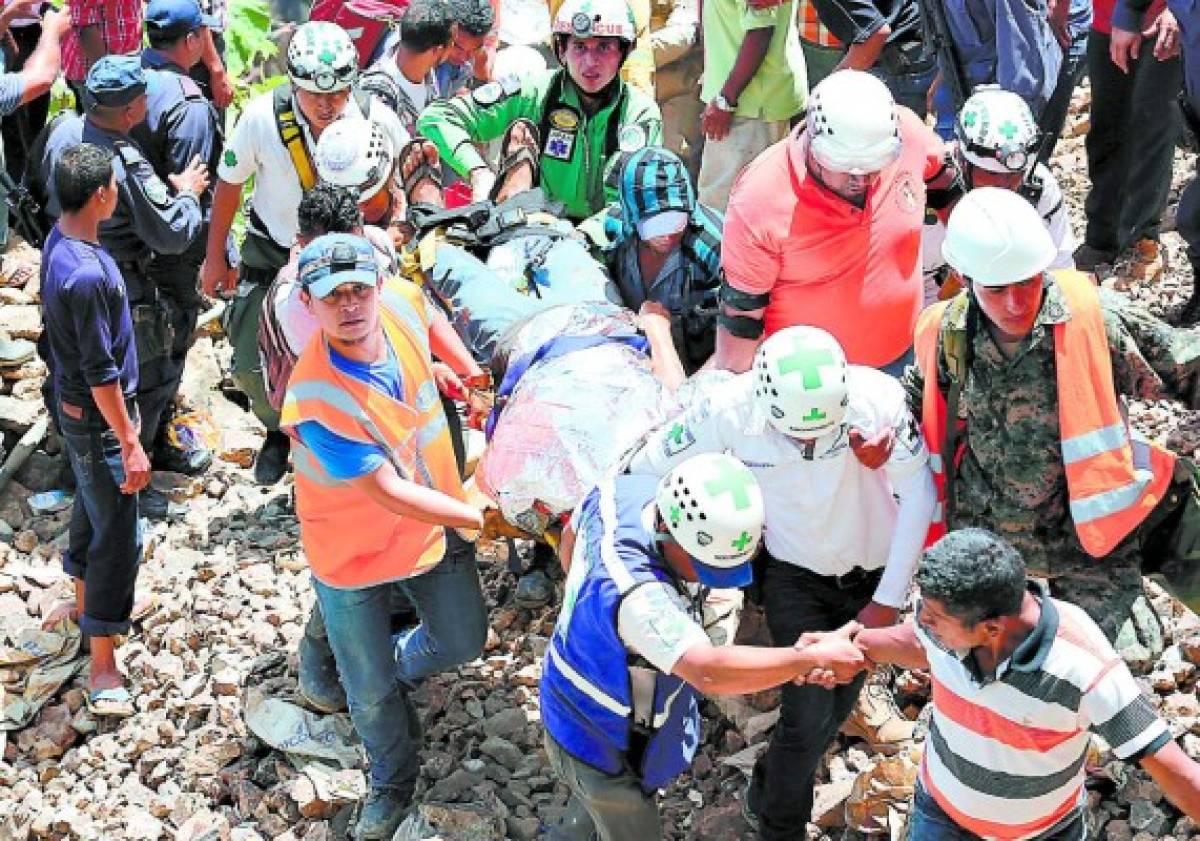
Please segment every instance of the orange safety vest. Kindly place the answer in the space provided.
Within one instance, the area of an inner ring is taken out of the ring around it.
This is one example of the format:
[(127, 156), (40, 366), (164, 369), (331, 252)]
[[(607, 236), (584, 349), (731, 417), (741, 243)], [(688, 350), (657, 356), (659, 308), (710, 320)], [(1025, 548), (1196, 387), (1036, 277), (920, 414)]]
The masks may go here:
[(298, 360), (290, 378), (280, 424), (298, 443), (293, 449), (297, 508), (303, 546), (312, 572), (322, 583), (341, 588), (359, 588), (418, 575), (435, 566), (443, 558), (445, 543), (443, 527), (388, 512), (361, 490), (329, 476), (298, 440), (294, 429), (304, 421), (315, 421), (347, 439), (381, 446), (402, 478), (465, 500), (446, 420), (431, 369), (427, 324), (419, 290), (409, 283), (387, 283), (384, 288), (380, 310), (382, 327), (400, 366), (404, 396), (403, 403), (336, 369), (330, 358), (328, 345), (322, 333), (315, 336)]
[[(1089, 555), (1099, 558), (1108, 554), (1147, 517), (1163, 498), (1172, 479), (1175, 455), (1162, 447), (1131, 434), (1120, 408), (1113, 381), (1111, 358), (1098, 292), (1085, 274), (1065, 269), (1053, 273), (1072, 314), (1068, 321), (1053, 326), (1061, 444), (1072, 517), (1080, 543)], [(924, 377), (922, 428), (929, 451), (939, 499), (928, 541), (932, 542), (945, 533), (946, 476), (941, 453), (945, 435), (947, 404), (937, 381), (939, 338), (944, 312), (951, 302), (941, 302), (924, 310), (917, 323), (915, 342), (916, 359)], [(956, 465), (965, 449), (961, 445), (954, 455)]]

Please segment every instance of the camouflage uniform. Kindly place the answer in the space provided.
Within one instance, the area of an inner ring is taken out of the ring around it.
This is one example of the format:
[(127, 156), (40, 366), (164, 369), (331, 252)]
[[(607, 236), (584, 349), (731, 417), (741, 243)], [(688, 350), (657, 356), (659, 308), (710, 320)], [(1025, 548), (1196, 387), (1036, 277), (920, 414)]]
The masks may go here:
[[(1069, 515), (1068, 487), (1061, 455), (1053, 326), (1072, 317), (1061, 290), (1048, 276), (1041, 310), (1031, 334), (1022, 340), (1011, 360), (1005, 357), (987, 329), (981, 326), (973, 337), (969, 368), (960, 399), (959, 415), (967, 421), (966, 448), (955, 478), (956, 503), (950, 529), (976, 526), (992, 530), (1012, 543), (1022, 554), (1032, 574), (1048, 577), (1053, 596), (1078, 604), (1087, 611), (1128, 659), (1137, 660), (1162, 648), (1161, 630), (1143, 595), (1141, 580), (1141, 534), (1136, 530), (1103, 559), (1092, 558), (1083, 550)], [(1185, 396), (1200, 366), (1200, 333), (1172, 328), (1120, 295), (1103, 289), (1100, 298), (1113, 362), (1114, 384), (1118, 394), (1141, 399)], [(902, 381), (915, 416), (919, 416), (925, 379), (915, 364), (907, 369)], [(966, 330), (968, 308), (952, 304), (947, 310), (941, 330)], [(938, 354), (938, 377), (944, 393), (949, 389), (950, 377), (943, 354)]]

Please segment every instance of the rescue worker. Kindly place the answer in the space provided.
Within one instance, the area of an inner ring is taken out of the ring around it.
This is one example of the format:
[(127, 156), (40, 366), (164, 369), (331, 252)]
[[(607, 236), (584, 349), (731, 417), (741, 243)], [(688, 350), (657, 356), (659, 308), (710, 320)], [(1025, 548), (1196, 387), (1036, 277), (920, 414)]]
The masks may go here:
[[(993, 186), (1018, 192), (1034, 204), (1054, 243), (1057, 253), (1049, 268), (1074, 269), (1074, 251), (1077, 244), (1071, 228), (1062, 191), (1050, 167), (1035, 160), (1043, 139), (1028, 105), (1017, 95), (993, 85), (979, 86), (962, 107), (955, 126), (956, 143), (954, 147), (967, 188)], [(922, 261), (926, 280), (925, 304), (939, 297), (949, 298), (962, 287), (959, 279), (945, 285), (949, 272), (940, 251), (945, 235), (945, 223), (937, 213), (927, 212), (922, 237)]]
[[(427, 317), (418, 287), (396, 283), (385, 291), (372, 245), (363, 238), (331, 233), (310, 243), (300, 255), (298, 273), (302, 300), (319, 322), (322, 333), (307, 344), (291, 373), (281, 418), (283, 427), (295, 438), (296, 504), (303, 546), (354, 726), (367, 750), (371, 786), (354, 831), (360, 841), (390, 840), (409, 807), (418, 777), (421, 724), (409, 693), (427, 676), (475, 658), (482, 650), (487, 630), (486, 610), (472, 546), (447, 528), (481, 528), (483, 516), (466, 502), (431, 363)], [(416, 607), (421, 623), (392, 638), (393, 597), (400, 594)]]
[[(204, 162), (209, 172), (215, 172), (223, 140), (219, 115), (189, 73), (202, 60), (210, 27), (218, 24), (215, 18), (203, 14), (195, 0), (153, 0), (147, 5), (144, 20), (150, 44), (142, 53), (142, 64), (148, 71), (146, 121), (131, 132), (161, 179), (183, 170), (194, 157)], [(157, 373), (156, 381), (171, 385), (171, 401), (182, 379), (187, 354), (202, 306), (197, 278), (205, 256), (206, 236), (204, 227), (182, 256), (156, 254), (147, 267), (146, 274), (157, 291), (169, 329), (170, 347), (157, 362), (158, 372), (149, 371), (146, 363), (141, 367), (141, 378)], [(157, 468), (193, 475), (206, 470), (213, 456), (203, 445), (185, 450), (170, 444), (167, 430), (173, 414), (170, 408), (162, 413), (157, 430), (146, 430), (154, 439), (153, 459)], [(211, 192), (207, 190), (200, 197), (206, 223), (211, 207)]]
[[(540, 185), (549, 201), (563, 204), (566, 217), (577, 223), (605, 206), (603, 182), (605, 164), (617, 150), (632, 151), (661, 142), (661, 116), (654, 101), (619, 78), (618, 71), (635, 43), (633, 16), (624, 0), (567, 0), (554, 20), (554, 48), (563, 68), (521, 78), (511, 77), (488, 83), (469, 94), (430, 104), (418, 122), (419, 133), (436, 143), (442, 159), (470, 182), (475, 201), (490, 198), (501, 200)], [(504, 137), (499, 179), (473, 144)]]
[(868, 73), (846, 69), (831, 74), (813, 90), (804, 122), (784, 141), (768, 149), (744, 170), (731, 195), (722, 244), (723, 283), (716, 346), (716, 367), (738, 372), (748, 370), (761, 337), (800, 322), (824, 328), (837, 338), (851, 362), (879, 368), (899, 376), (911, 355), (912, 330), (922, 303), (920, 239), (926, 205), (944, 209), (960, 194), (958, 168), (940, 140), (910, 110), (896, 105), (884, 83)]
[(546, 749), (552, 766), (572, 792), (563, 822), (547, 833), (555, 841), (650, 841), (663, 838), (654, 793), (690, 767), (701, 737), (700, 693), (748, 693), (791, 682), (815, 669), (832, 672), (844, 681), (861, 666), (859, 651), (847, 646), (846, 629), (811, 647), (793, 648), (796, 638), (780, 639), (781, 647), (713, 646), (699, 621), (700, 612), (687, 583), (722, 589), (749, 585), (753, 577), (752, 564), (763, 530), (764, 500), (754, 475), (737, 459), (719, 452), (689, 457), (662, 478), (625, 475), (605, 480), (579, 504), (563, 539), (563, 559), (570, 558), (563, 608), (546, 651), (540, 690)]
[[(166, 175), (174, 196), (134, 138), (134, 129), (147, 118), (147, 75), (138, 56), (105, 56), (92, 65), (85, 80), (84, 99), (86, 117), (64, 116), (48, 136), (44, 158), (51, 179), (49, 212), (57, 217), (59, 207), (53, 184), (54, 166), (64, 150), (82, 141), (113, 151), (119, 202), (113, 216), (100, 226), (100, 242), (117, 264), (124, 279), (133, 320), (139, 370), (137, 397), (142, 447), (150, 452), (162, 417), (178, 388), (180, 372), (171, 369), (172, 324), (150, 268), (154, 259), (178, 258), (198, 239), (204, 221), (200, 200), (209, 185), (207, 165), (195, 154), (178, 173)], [(142, 512), (155, 517), (167, 514), (166, 496), (149, 494), (143, 498)]]
[[(804, 632), (836, 629), (852, 619), (872, 628), (896, 622), (933, 513), (935, 494), (926, 451), (897, 380), (872, 368), (848, 364), (840, 344), (823, 329), (799, 326), (782, 329), (760, 346), (751, 370), (719, 385), (705, 401), (654, 433), (630, 460), (628, 472), (660, 476), (696, 453), (728, 452), (746, 462), (762, 489), (766, 514), (762, 602), (775, 645), (789, 645)], [(858, 700), (863, 678), (830, 692), (813, 686), (784, 686), (780, 720), (756, 768), (746, 802), (747, 816), (759, 824), (762, 839), (801, 839), (811, 815), (814, 775), (823, 755)], [(876, 749), (894, 752), (912, 737), (914, 726), (898, 713), (884, 687), (874, 687), (864, 698), (857, 735), (868, 738)], [(889, 427), (898, 431), (897, 439), (882, 472), (864, 466), (854, 452), (857, 440)]]
[[(1069, 270), (1048, 270), (1057, 252), (1040, 216), (1028, 201), (1007, 190), (984, 186), (969, 193), (951, 212), (942, 254), (968, 285), (964, 292), (923, 312), (916, 333), (916, 360), (902, 380), (931, 452), (944, 513), (935, 527), (955, 529), (976, 526), (996, 532), (1018, 548), (1035, 574), (1048, 578), (1051, 594), (1084, 608), (1128, 661), (1149, 663), (1163, 647), (1160, 625), (1143, 592), (1140, 524), (1171, 494), (1175, 456), (1128, 426), (1121, 398), (1156, 399), (1188, 393), (1200, 368), (1200, 336), (1170, 327), (1115, 293), (1097, 289), (1087, 275)], [(962, 419), (948, 426), (947, 416)]]
[[(268, 431), (255, 465), (255, 479), (262, 484), (274, 484), (286, 473), (289, 448), (287, 437), (278, 431), (278, 414), (266, 400), (256, 338), (263, 297), (279, 269), (285, 264), (297, 230), (297, 208), (303, 191), (317, 183), (312, 154), (322, 133), (341, 117), (366, 116), (382, 127), (395, 150), (409, 140), (397, 117), (385, 104), (353, 88), (358, 75), (358, 54), (347, 32), (331, 22), (306, 22), (295, 31), (287, 50), (288, 82), (248, 103), (226, 144), (217, 173), (201, 283), (205, 295), (236, 293), (225, 315), (225, 327), (234, 348), (233, 377), (239, 388), (249, 397), (252, 410)], [(236, 269), (226, 255), (226, 242), (247, 181), (254, 176), (246, 235)]]

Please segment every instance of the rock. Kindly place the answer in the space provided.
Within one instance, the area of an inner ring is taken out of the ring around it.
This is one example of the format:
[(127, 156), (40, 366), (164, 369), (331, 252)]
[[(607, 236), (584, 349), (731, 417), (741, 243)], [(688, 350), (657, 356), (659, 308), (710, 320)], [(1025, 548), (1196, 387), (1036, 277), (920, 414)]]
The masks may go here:
[(1156, 838), (1161, 837), (1168, 824), (1168, 818), (1164, 811), (1156, 806), (1148, 800), (1138, 800), (1131, 803), (1129, 825), (1132, 830), (1139, 833), (1146, 832)]
[(42, 324), (39, 306), (31, 304), (24, 305), (7, 305), (0, 308), (0, 331), (7, 332), (11, 338), (35, 341), (39, 338), (42, 332)]
[(39, 543), (39, 539), (37, 533), (29, 528), (16, 534), (12, 545), (19, 551), (26, 553), (32, 553)]
[(43, 405), (37, 401), (19, 399), (11, 396), (0, 395), (0, 430), (18, 435), (22, 435), (35, 424), (44, 411)]
[(135, 807), (127, 807), (123, 813), (124, 837), (132, 841), (156, 841), (165, 834), (165, 826), (144, 809)]
[(507, 740), (493, 736), (486, 739), (479, 747), (482, 752), (510, 770), (514, 770), (520, 766), (525, 757), (525, 753), (515, 745)]
[(238, 694), (240, 687), (240, 676), (236, 670), (229, 668), (225, 668), (214, 674), (213, 679), (213, 690), (217, 695), (224, 696), (234, 696)]
[(432, 836), (417, 833), (432, 832), (444, 841), (505, 841), (505, 825), (502, 819), (480, 807), (469, 808), (436, 803), (422, 803), (405, 821), (396, 835), (401, 838), (427, 838)]
[(1112, 820), (1105, 827), (1105, 838), (1109, 841), (1132, 841), (1133, 834), (1130, 827), (1130, 822), (1123, 820)]
[(511, 740), (523, 732), (528, 723), (524, 710), (520, 708), (508, 708), (486, 718), (482, 726), (485, 736)]
[(814, 790), (813, 811), (813, 822), (825, 829), (837, 828), (846, 826), (845, 804), (853, 789), (855, 777), (851, 776), (840, 781), (817, 785)]
[(176, 832), (173, 841), (231, 841), (231, 830), (228, 820), (223, 816), (207, 810), (203, 810), (194, 814), (183, 823)]
[(534, 841), (538, 836), (541, 822), (536, 818), (518, 818), (511, 815), (504, 820), (507, 833), (506, 837), (512, 841)]
[(459, 768), (452, 772), (447, 776), (437, 781), (429, 790), (427, 795), (430, 800), (445, 802), (452, 802), (458, 798), (464, 793), (482, 780), (482, 775), (468, 773), (465, 769)]

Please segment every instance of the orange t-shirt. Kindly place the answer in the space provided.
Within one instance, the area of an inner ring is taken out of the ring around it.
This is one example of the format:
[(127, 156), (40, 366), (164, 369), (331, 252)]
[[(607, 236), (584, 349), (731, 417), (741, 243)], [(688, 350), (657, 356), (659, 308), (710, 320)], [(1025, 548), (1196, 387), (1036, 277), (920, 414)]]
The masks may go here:
[(909, 350), (922, 300), (921, 234), (926, 200), (926, 183), (944, 168), (944, 144), (911, 110), (900, 108), (901, 157), (881, 173), (880, 180), (870, 191), (863, 210), (837, 196), (806, 174), (807, 139), (802, 126), (768, 149), (743, 170), (733, 188), (726, 215), (722, 245), (722, 266), (730, 286), (750, 294), (771, 294), (764, 318), (767, 335), (788, 326), (809, 325), (825, 328), (841, 342), (849, 362), (876, 367), (890, 363)]

